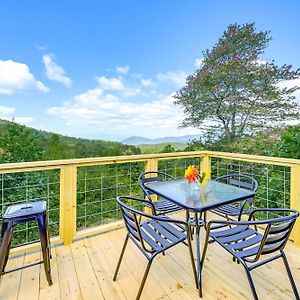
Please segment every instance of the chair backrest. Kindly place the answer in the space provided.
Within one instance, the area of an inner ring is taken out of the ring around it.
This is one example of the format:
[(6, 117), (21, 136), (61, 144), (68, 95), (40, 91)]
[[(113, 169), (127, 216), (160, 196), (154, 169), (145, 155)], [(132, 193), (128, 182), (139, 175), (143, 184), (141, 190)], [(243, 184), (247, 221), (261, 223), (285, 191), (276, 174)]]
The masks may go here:
[(147, 252), (150, 253), (155, 252), (147, 247), (146, 248), (140, 227), (140, 223), (142, 216), (151, 217), (151, 215), (149, 215), (143, 212), (138, 210), (127, 204), (127, 202), (133, 202), (131, 203), (138, 202), (147, 202), (147, 205), (149, 205), (147, 200), (132, 197), (128, 196), (119, 196), (118, 198), (117, 196), (117, 201), (120, 206), (120, 207), (122, 214), (128, 233), (130, 237), (140, 248), (142, 251), (142, 249)]
[(143, 191), (144, 195), (144, 197), (147, 197), (151, 202), (151, 196), (153, 193), (147, 189), (147, 184), (150, 183), (163, 181), (175, 179), (174, 177), (166, 173), (158, 171), (148, 171), (150, 172), (145, 172), (139, 175), (138, 180), (138, 182)]
[[(256, 221), (266, 225), (260, 245), (259, 245), (257, 254), (253, 261), (257, 261), (261, 255), (270, 254), (274, 252), (283, 250), (288, 240), (296, 220), (299, 215), (299, 212), (289, 209), (268, 209), (274, 212), (284, 214), (284, 216), (278, 217), (263, 221)], [(265, 208), (260, 211), (267, 211)], [(259, 212), (259, 209), (255, 210)]]
[(254, 192), (256, 192), (258, 188), (258, 182), (251, 176), (244, 174), (232, 173), (234, 174), (230, 174), (218, 177), (214, 180), (221, 182), (232, 185), (250, 190)]

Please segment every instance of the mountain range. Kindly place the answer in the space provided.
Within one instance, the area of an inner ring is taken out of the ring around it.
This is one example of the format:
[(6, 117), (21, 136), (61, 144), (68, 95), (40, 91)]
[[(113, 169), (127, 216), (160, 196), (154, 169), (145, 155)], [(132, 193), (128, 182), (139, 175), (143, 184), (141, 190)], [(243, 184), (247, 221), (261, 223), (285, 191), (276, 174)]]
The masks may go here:
[(122, 141), (121, 142), (121, 143), (129, 145), (137, 145), (150, 144), (154, 144), (169, 143), (167, 142), (174, 143), (181, 143), (186, 144), (189, 140), (198, 139), (200, 138), (200, 135), (185, 135), (183, 136), (176, 136), (157, 138), (153, 139), (141, 137), (139, 136), (132, 136)]

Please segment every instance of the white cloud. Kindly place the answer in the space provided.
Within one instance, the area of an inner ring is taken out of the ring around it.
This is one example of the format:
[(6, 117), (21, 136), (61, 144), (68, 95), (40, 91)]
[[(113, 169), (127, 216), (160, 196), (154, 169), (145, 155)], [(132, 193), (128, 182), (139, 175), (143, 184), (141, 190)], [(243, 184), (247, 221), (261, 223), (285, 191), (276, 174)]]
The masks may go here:
[(129, 72), (130, 68), (130, 66), (128, 65), (124, 66), (117, 66), (116, 69), (117, 73), (125, 75)]
[(108, 78), (104, 76), (99, 76), (101, 77), (96, 77), (100, 89), (104, 91), (111, 91), (117, 93), (123, 97), (126, 98), (137, 96), (142, 94), (142, 92), (141, 88), (137, 85), (131, 82), (127, 85), (126, 86), (121, 77), (117, 78), (116, 77), (112, 78)]
[(13, 61), (14, 60), (0, 60), (0, 94), (11, 95), (17, 93), (28, 93), (41, 92), (45, 93), (49, 91), (49, 88), (44, 85), (41, 81), (36, 80), (34, 76), (30, 71), (29, 67), (25, 64)]
[(204, 60), (204, 58), (196, 58), (194, 65), (197, 69), (201, 68)]
[(67, 126), (75, 130), (84, 130), (91, 133), (106, 134), (127, 136), (132, 135), (139, 135), (151, 137), (161, 136), (173, 134), (177, 135), (182, 134), (193, 133), (194, 129), (183, 130), (179, 133), (177, 128), (183, 118), (183, 111), (173, 103), (174, 99), (172, 94), (164, 97), (141, 103), (126, 101), (110, 94), (105, 94), (102, 89), (96, 88), (76, 96), (72, 101), (66, 102), (59, 106), (53, 107), (48, 109), (47, 113), (53, 115), (66, 121)]
[[(281, 88), (287, 88), (289, 89), (295, 87), (295, 86), (300, 87), (300, 78), (296, 79), (290, 80), (285, 80), (278, 83), (278, 86)], [(295, 90), (294, 95), (295, 97), (297, 102), (300, 103), (300, 89), (296, 91)]]
[(60, 83), (67, 87), (70, 87), (72, 83), (71, 79), (67, 76), (65, 71), (61, 66), (56, 63), (50, 55), (44, 55), (42, 59), (43, 62), (46, 70), (46, 74), (49, 80), (55, 81)]
[(17, 123), (25, 125), (28, 125), (33, 123), (35, 119), (31, 117), (16, 117), (15, 116), (14, 121)]
[(117, 78), (108, 78), (104, 76), (99, 76), (101, 77), (97, 77), (97, 81), (99, 84), (101, 89), (106, 90), (124, 90), (125, 87), (121, 79)]
[(170, 82), (174, 84), (178, 87), (182, 87), (185, 83), (186, 79), (188, 75), (187, 73), (183, 71), (178, 71), (174, 72), (168, 71), (170, 72), (162, 73), (158, 73), (156, 76), (159, 81), (163, 81)]
[(157, 85), (150, 79), (146, 79), (142, 78), (141, 81), (141, 83), (143, 87), (154, 87)]
[(38, 51), (46, 51), (47, 50), (47, 46), (45, 45), (38, 45), (37, 48)]
[(12, 115), (15, 111), (15, 108), (11, 107), (5, 106), (0, 105), (0, 118), (2, 118), (6, 116)]
[(261, 59), (257, 59), (256, 62), (258, 65), (263, 65), (267, 64), (267, 61)]
[(15, 108), (13, 107), (6, 106), (0, 105), (0, 119), (2, 119), (10, 121), (14, 120), (17, 123), (24, 124), (24, 125), (32, 123), (34, 120), (34, 118), (30, 117), (15, 117)]

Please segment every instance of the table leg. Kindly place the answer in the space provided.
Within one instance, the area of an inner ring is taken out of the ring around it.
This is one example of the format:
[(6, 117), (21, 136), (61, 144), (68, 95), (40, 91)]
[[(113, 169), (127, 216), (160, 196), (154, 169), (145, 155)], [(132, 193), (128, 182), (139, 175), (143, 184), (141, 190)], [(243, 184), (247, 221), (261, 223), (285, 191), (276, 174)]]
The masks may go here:
[(201, 268), (202, 270), (201, 263), (201, 256), (200, 237), (200, 227), (199, 222), (198, 215), (199, 214), (195, 213), (195, 217), (196, 225), (195, 223), (196, 228), (195, 233), (196, 237), (195, 240), (196, 244), (197, 266), (197, 276), (199, 288), (199, 296), (202, 297), (202, 283)]
[[(197, 278), (197, 272), (195, 264), (194, 256), (192, 247), (191, 236), (191, 228), (189, 224), (187, 227), (188, 233), (187, 231), (187, 235), (188, 245), (191, 262), (192, 267), (195, 281), (196, 285), (196, 288), (199, 289), (199, 284)], [(188, 211), (186, 213), (186, 220), (187, 224), (188, 224), (190, 217), (190, 215)]]
[[(195, 237), (196, 247), (197, 265), (197, 269), (195, 265), (195, 264), (193, 251), (191, 242), (191, 238), (190, 231), (191, 233), (190, 226), (188, 226), (188, 231), (187, 236), (190, 254), (190, 258), (191, 258), (194, 275), (196, 283), (196, 286), (199, 292), (199, 296), (202, 297), (202, 286), (201, 265), (201, 259), (200, 238), (200, 232), (201, 224), (199, 223), (199, 219), (197, 213), (195, 213), (195, 231), (196, 239)], [(188, 222), (190, 218), (190, 214), (187, 210), (186, 216), (187, 222)]]

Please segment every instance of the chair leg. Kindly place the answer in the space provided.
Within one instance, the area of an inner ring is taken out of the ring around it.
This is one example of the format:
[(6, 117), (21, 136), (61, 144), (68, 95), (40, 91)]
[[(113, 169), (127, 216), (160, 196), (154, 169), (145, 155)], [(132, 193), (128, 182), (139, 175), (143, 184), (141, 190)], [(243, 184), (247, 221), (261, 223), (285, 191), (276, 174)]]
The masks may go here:
[(192, 241), (193, 239), (194, 231), (194, 227), (190, 227), (191, 231), (190, 229), (190, 235)]
[[(199, 286), (197, 277), (197, 273), (195, 263), (192, 247), (191, 238), (191, 233), (190, 226), (187, 226), (187, 231), (188, 229), (187, 235), (188, 245), (190, 257), (193, 272), (196, 285), (196, 288), (199, 289)], [(187, 219), (188, 221), (188, 218)]]
[(136, 300), (139, 300), (145, 284), (147, 277), (149, 273), (150, 268), (153, 261), (153, 257), (154, 258), (153, 256), (148, 262), (141, 284), (136, 297)]
[(39, 232), (42, 251), (44, 268), (47, 280), (49, 285), (51, 286), (52, 284), (51, 270), (50, 259), (49, 240), (48, 234), (47, 221), (47, 216), (45, 212), (44, 214), (39, 216), (38, 219)]
[(125, 250), (128, 242), (129, 236), (128, 234), (127, 234), (125, 239), (123, 247), (119, 258), (115, 272), (113, 279), (113, 281), (115, 281), (117, 277), (118, 272), (121, 264), (122, 259), (124, 255)]
[(249, 282), (253, 297), (256, 300), (258, 300), (258, 295), (257, 295), (253, 280), (249, 270), (245, 264), (243, 263), (242, 263), (245, 269), (248, 281)]
[(296, 285), (291, 272), (288, 262), (287, 258), (284, 252), (282, 252), (282, 258), (284, 262), (285, 266), (286, 269), (288, 274), (291, 285), (293, 289), (294, 294), (296, 299), (299, 300), (300, 298)]
[(207, 252), (208, 244), (210, 243), (209, 238), (209, 233), (207, 233), (206, 236), (203, 249), (202, 253), (201, 262), (201, 269), (203, 269), (204, 261), (205, 261), (205, 257)]
[(204, 227), (206, 231), (207, 228), (207, 213), (205, 210), (203, 219), (204, 223)]

